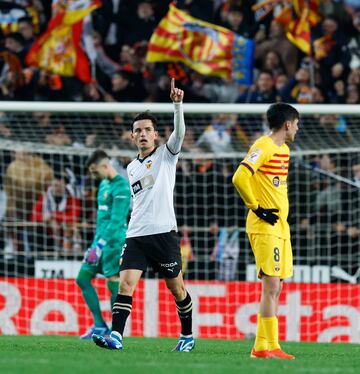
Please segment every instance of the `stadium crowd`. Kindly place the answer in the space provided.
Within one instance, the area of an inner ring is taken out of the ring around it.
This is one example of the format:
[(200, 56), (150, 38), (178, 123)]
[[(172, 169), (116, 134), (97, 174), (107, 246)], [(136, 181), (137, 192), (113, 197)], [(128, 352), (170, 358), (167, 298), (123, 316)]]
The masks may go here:
[[(157, 25), (167, 12), (170, 1), (148, 0), (113, 0), (103, 1), (103, 6), (92, 13), (94, 31), (93, 35), (96, 52), (96, 80), (84, 85), (78, 78), (59, 76), (27, 65), (25, 60), (28, 52), (35, 40), (45, 31), (51, 15), (51, 2), (38, 0), (19, 0), (14, 3), (34, 8), (37, 12), (37, 25), (31, 17), (20, 18), (15, 32), (2, 32), (0, 36), (0, 61), (1, 67), (0, 100), (43, 100), (68, 101), (168, 102), (169, 76), (173, 76), (187, 92), (186, 102), (253, 103), (268, 103), (281, 100), (294, 103), (344, 103), (355, 104), (360, 102), (360, 4), (355, 0), (325, 0), (320, 2), (320, 21), (312, 30), (315, 60), (311, 60), (287, 39), (282, 24), (276, 21), (276, 9), (262, 20), (256, 21), (252, 7), (256, 1), (233, 0), (175, 0), (177, 7), (186, 11), (192, 16), (227, 28), (255, 42), (253, 82), (251, 86), (239, 85), (221, 78), (205, 76), (191, 70), (181, 63), (148, 63), (145, 59), (148, 42)], [(327, 40), (315, 49), (316, 43), (321, 40)]]

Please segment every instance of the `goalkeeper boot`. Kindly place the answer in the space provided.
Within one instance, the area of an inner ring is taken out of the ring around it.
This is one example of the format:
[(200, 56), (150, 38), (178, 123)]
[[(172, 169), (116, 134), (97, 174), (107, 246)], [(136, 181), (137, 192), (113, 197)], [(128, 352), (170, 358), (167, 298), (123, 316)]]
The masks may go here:
[(192, 335), (187, 336), (181, 335), (178, 343), (174, 349), (171, 351), (175, 351), (190, 352), (195, 346), (195, 341)]
[(100, 346), (98, 347), (114, 350), (122, 350), (123, 348), (122, 342), (122, 338), (121, 334), (115, 331), (112, 331), (109, 336), (103, 336), (95, 334), (92, 335), (92, 339), (96, 345)]
[(93, 334), (102, 335), (109, 335), (111, 331), (106, 325), (102, 327), (92, 326), (86, 333), (80, 336), (80, 339), (83, 340), (89, 340), (91, 339)]
[(270, 350), (269, 353), (269, 358), (285, 360), (290, 360), (295, 359), (295, 356), (286, 353), (281, 349), (277, 349), (273, 350)]
[(250, 355), (251, 358), (270, 358), (270, 355), (268, 350), (265, 350), (257, 351), (253, 348)]

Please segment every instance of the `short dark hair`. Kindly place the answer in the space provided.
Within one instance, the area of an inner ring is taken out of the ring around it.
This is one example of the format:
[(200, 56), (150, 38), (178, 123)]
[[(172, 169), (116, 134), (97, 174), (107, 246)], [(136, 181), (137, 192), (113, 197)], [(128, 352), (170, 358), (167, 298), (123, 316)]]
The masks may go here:
[(267, 69), (265, 69), (261, 70), (258, 74), (258, 79), (260, 75), (265, 74), (270, 75), (273, 79), (274, 75), (273, 72)]
[(89, 156), (85, 164), (86, 169), (87, 169), (93, 164), (97, 164), (101, 161), (106, 158), (109, 158), (108, 154), (103, 150), (101, 149), (97, 149)]
[(32, 19), (30, 17), (26, 16), (22, 17), (18, 19), (18, 23), (23, 22), (28, 24), (33, 27)]
[(295, 119), (299, 119), (299, 113), (294, 107), (290, 105), (285, 103), (279, 102), (280, 103), (275, 103), (270, 106), (266, 113), (267, 120), (269, 125), (269, 128), (276, 131), (281, 129), (285, 122), (290, 121), (294, 121)]
[(10, 38), (8, 39), (12, 39), (23, 46), (24, 46), (25, 42), (25, 40), (22, 34), (18, 32), (13, 32), (5, 35), (5, 39)]
[(133, 132), (133, 126), (136, 121), (143, 120), (150, 120), (152, 123), (154, 130), (157, 131), (157, 121), (156, 117), (152, 115), (149, 111), (145, 111), (145, 112), (140, 113), (134, 117), (134, 118), (131, 125), (131, 132)]

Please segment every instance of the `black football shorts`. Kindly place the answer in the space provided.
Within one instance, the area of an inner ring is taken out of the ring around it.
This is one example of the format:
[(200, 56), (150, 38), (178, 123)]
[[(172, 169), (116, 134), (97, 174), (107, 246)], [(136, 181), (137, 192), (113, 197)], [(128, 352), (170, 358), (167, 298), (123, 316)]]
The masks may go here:
[(180, 247), (180, 239), (178, 233), (174, 231), (170, 232), (136, 237), (127, 238), (124, 246), (124, 250), (121, 262), (120, 271), (128, 269), (136, 269), (146, 271), (149, 264), (155, 272), (159, 272), (166, 278), (176, 278), (181, 270), (182, 265)]

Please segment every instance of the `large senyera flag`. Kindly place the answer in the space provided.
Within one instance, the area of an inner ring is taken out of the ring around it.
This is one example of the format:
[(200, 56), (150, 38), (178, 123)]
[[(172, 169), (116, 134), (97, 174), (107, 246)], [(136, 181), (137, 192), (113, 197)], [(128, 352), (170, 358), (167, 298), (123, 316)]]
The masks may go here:
[(84, 82), (91, 82), (91, 74), (89, 60), (82, 46), (81, 40), (83, 29), (83, 19), (95, 9), (101, 6), (101, 0), (74, 0), (70, 1), (60, 0), (54, 0), (53, 5), (53, 15), (48, 25), (46, 32), (37, 39), (30, 50), (26, 58), (27, 64), (33, 66), (43, 69), (51, 73), (69, 77), (76, 76)]
[(194, 70), (202, 74), (217, 76), (227, 79), (231, 79), (241, 84), (251, 84), (252, 80), (253, 42), (240, 36), (225, 28), (197, 19), (178, 9), (171, 3), (168, 13), (161, 21), (153, 33), (148, 46), (148, 50), (146, 58), (147, 62), (182, 62)]

